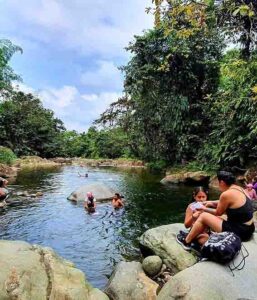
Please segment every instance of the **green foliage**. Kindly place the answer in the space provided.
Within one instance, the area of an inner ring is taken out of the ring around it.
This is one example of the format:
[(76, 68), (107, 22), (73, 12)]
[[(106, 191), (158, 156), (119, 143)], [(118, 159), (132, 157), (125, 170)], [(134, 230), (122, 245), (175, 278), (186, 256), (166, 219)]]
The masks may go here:
[(227, 165), (239, 165), (243, 166), (252, 159), (256, 159), (255, 151), (257, 150), (257, 123), (256, 119), (257, 111), (256, 101), (257, 71), (257, 55), (253, 53), (251, 59), (246, 61), (241, 58), (240, 51), (229, 51), (224, 57), (221, 66), (221, 82), (219, 90), (215, 96), (209, 99), (210, 107), (210, 115), (212, 119), (212, 123), (213, 129), (203, 151), (199, 153), (200, 159), (204, 159), (206, 163), (218, 164), (222, 166)]
[(13, 44), (8, 40), (2, 40), (4, 39), (0, 40), (0, 94), (7, 91), (11, 91), (12, 89), (11, 85), (12, 81), (16, 80), (20, 80), (20, 77), (16, 74), (14, 72), (12, 68), (10, 67), (9, 62), (15, 52), (22, 52), (21, 48)]
[(17, 158), (16, 156), (11, 149), (4, 147), (0, 146), (0, 163), (11, 165), (16, 159)]
[(44, 108), (40, 100), (31, 94), (26, 94), (22, 92), (12, 92), (12, 95), (0, 103), (0, 120), (1, 144), (13, 150), (16, 155), (38, 155), (44, 157), (50, 157), (55, 156), (58, 154), (60, 146), (60, 134), (64, 129), (63, 124), (59, 119), (55, 118), (53, 112)]
[(80, 134), (74, 131), (65, 131), (62, 136), (63, 140), (63, 155), (71, 157), (101, 158), (109, 158), (113, 159), (123, 157), (130, 157), (130, 154), (128, 140), (126, 135), (121, 128), (117, 128), (105, 130), (97, 130), (96, 127), (90, 127), (87, 133)]
[(250, 57), (251, 51), (256, 49), (257, 37), (257, 4), (256, 0), (219, 0), (215, 2), (218, 21), (218, 25), (229, 40), (242, 46), (242, 56), (247, 59)]
[[(222, 45), (220, 37), (216, 29), (203, 30), (189, 36), (183, 37), (179, 34), (174, 34), (174, 30), (167, 32), (164, 21), (164, 25), (145, 33), (143, 36), (137, 36), (134, 42), (127, 48), (133, 55), (129, 63), (121, 69), (125, 72), (124, 92), (127, 96), (114, 103), (108, 111), (100, 117), (99, 122), (111, 122), (115, 119), (114, 123), (123, 127), (129, 135), (130, 140), (134, 142), (132, 148), (135, 155), (148, 161), (156, 161), (163, 160), (176, 162), (184, 158), (193, 159), (198, 151), (199, 144), (209, 133), (209, 125), (210, 121), (206, 112), (206, 95), (216, 93), (219, 79), (219, 59), (221, 55)], [(178, 21), (181, 23), (181, 14)]]

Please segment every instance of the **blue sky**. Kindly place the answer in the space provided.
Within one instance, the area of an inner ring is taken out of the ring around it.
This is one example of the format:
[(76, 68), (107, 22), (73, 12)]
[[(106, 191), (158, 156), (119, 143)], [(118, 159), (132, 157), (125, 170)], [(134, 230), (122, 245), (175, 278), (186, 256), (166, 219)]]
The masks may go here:
[(153, 26), (153, 16), (145, 14), (145, 7), (152, 5), (150, 0), (22, 0), (0, 0), (1, 11), (0, 26), (0, 38), (7, 38), (23, 48), (23, 55), (17, 54), (12, 58), (12, 65), (15, 71), (22, 76), (23, 82), (19, 87), (25, 91), (35, 93), (42, 99), (44, 106), (53, 110), (69, 130), (86, 131), (93, 121), (107, 108), (109, 104), (117, 99), (122, 94), (122, 76), (117, 67), (126, 63), (130, 56), (124, 49), (133, 38), (133, 35), (142, 33), (142, 31)]

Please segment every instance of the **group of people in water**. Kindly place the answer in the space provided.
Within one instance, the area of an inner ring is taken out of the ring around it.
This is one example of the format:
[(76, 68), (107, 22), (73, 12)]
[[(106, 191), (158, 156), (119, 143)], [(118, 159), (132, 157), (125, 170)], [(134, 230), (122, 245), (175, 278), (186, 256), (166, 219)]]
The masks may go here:
[[(86, 210), (90, 213), (94, 213), (96, 209), (96, 202), (95, 198), (92, 193), (93, 192), (87, 192), (86, 198), (84, 202), (84, 206)], [(114, 209), (119, 209), (123, 207), (124, 205), (123, 200), (122, 202), (122, 197), (119, 193), (115, 193), (113, 198), (112, 201), (112, 205)]]
[(197, 251), (208, 239), (211, 232), (232, 232), (238, 235), (242, 241), (246, 241), (250, 239), (255, 230), (255, 227), (253, 219), (253, 212), (252, 201), (257, 199), (253, 184), (248, 184), (245, 189), (236, 184), (236, 177), (231, 172), (223, 171), (219, 171), (217, 176), (221, 193), (219, 200), (211, 201), (208, 198), (208, 190), (202, 187), (198, 187), (193, 191), (192, 198), (192, 203), (189, 204), (186, 210), (184, 224), (186, 228), (190, 228), (189, 232), (181, 231), (177, 236), (177, 241), (181, 244), (184, 249), (189, 250), (196, 248)]

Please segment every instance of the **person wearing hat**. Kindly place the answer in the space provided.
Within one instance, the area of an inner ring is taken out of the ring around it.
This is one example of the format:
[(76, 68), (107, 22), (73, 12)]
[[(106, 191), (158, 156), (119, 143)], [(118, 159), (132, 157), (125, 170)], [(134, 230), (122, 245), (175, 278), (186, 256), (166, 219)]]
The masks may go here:
[(255, 189), (253, 188), (253, 184), (250, 183), (246, 185), (246, 187), (245, 192), (250, 196), (248, 197), (252, 200), (257, 200), (257, 195)]

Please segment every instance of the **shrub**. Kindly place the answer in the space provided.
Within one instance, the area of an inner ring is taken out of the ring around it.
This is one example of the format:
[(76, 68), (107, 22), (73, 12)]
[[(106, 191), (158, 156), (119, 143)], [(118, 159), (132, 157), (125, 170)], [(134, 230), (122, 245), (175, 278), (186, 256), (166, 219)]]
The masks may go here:
[(0, 163), (11, 165), (16, 159), (17, 158), (16, 156), (11, 149), (8, 149), (10, 148), (0, 146)]

